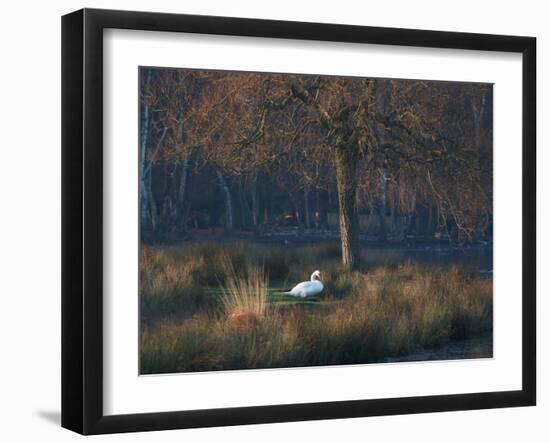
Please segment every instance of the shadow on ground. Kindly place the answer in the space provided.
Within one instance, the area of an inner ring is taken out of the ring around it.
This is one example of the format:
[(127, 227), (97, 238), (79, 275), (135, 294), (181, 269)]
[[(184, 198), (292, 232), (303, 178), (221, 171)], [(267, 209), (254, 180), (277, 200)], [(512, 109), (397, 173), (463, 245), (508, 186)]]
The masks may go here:
[(58, 426), (61, 424), (61, 415), (60, 411), (55, 410), (52, 410), (48, 411), (36, 411), (36, 415), (43, 419), (44, 420)]

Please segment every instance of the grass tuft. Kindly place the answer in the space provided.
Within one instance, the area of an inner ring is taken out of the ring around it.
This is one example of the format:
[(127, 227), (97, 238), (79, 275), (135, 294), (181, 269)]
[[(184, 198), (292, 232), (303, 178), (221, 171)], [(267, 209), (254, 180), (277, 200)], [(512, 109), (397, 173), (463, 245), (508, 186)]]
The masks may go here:
[(265, 317), (268, 304), (267, 300), (268, 290), (268, 279), (263, 267), (258, 265), (251, 265), (247, 266), (245, 271), (238, 273), (229, 257), (225, 256), (222, 260), (225, 277), (225, 284), (221, 286), (221, 303), (224, 311), (227, 316), (238, 313), (252, 315), (259, 319)]

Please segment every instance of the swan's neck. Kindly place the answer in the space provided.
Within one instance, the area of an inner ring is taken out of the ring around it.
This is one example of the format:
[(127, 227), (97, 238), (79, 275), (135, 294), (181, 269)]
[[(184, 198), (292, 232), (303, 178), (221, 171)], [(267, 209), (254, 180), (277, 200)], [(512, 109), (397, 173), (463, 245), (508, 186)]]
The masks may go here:
[(319, 278), (314, 274), (312, 274), (310, 278), (310, 282), (311, 280), (312, 282), (317, 280)]

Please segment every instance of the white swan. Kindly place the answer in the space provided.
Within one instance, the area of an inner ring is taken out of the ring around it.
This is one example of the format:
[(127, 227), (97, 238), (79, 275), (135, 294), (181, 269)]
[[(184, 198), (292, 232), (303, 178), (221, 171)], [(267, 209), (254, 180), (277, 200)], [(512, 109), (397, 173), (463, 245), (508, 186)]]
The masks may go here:
[(310, 281), (302, 282), (298, 284), (293, 288), (285, 294), (297, 297), (305, 298), (315, 296), (321, 293), (324, 287), (320, 279), (321, 275), (320, 271), (316, 270), (311, 275)]

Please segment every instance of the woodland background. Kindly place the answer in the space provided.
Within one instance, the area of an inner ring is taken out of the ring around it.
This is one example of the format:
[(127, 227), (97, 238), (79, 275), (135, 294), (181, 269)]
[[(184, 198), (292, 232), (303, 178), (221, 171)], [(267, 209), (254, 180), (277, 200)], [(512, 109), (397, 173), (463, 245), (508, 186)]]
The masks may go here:
[(456, 246), (479, 241), (486, 243), (492, 239), (492, 84), (351, 78), (301, 75), (218, 72), (146, 68), (140, 70), (140, 171), (141, 235), (144, 242), (169, 242), (188, 237), (189, 233), (270, 235), (293, 231), (302, 238), (340, 235), (344, 263), (353, 266), (358, 257), (361, 238), (395, 243), (415, 239), (444, 239)]

